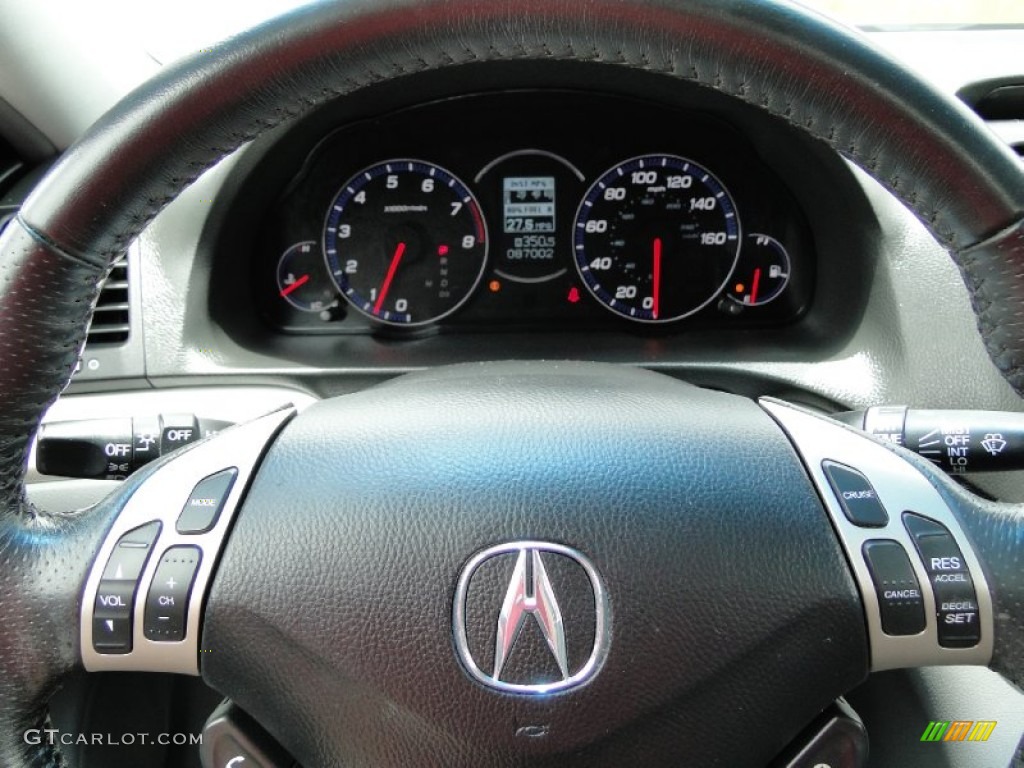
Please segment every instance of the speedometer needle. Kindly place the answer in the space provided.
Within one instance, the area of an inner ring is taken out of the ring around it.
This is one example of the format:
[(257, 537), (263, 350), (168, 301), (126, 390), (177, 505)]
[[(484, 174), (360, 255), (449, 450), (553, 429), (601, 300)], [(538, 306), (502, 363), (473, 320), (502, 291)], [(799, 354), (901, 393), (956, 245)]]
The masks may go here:
[(394, 253), (385, 278), (380, 290), (377, 300), (374, 306), (374, 313), (379, 313), (382, 307), (393, 280), (401, 259), (404, 253), (406, 246), (405, 242), (399, 242)]
[(653, 290), (652, 313), (652, 318), (656, 320), (659, 315), (661, 271), (662, 242), (661, 238), (654, 238), (653, 243)]

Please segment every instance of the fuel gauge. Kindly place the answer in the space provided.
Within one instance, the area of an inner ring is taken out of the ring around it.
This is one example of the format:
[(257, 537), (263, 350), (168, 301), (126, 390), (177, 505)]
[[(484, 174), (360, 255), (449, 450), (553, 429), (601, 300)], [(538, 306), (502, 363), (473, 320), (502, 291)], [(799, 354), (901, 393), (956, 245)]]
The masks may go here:
[(790, 261), (787, 251), (779, 241), (767, 234), (751, 233), (745, 239), (727, 293), (728, 297), (738, 304), (747, 307), (757, 307), (766, 305), (779, 296), (789, 283), (790, 273)]
[(314, 241), (303, 241), (290, 246), (281, 256), (278, 262), (276, 278), (279, 296), (300, 311), (313, 313), (327, 311), (338, 305), (339, 295), (328, 277), (318, 243)]

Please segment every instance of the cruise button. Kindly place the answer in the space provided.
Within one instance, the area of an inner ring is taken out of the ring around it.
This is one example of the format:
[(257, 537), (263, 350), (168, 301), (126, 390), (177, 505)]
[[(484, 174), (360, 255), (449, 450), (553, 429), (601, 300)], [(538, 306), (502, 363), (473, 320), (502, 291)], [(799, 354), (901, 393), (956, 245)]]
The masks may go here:
[(856, 525), (864, 527), (884, 527), (888, 522), (888, 516), (875, 490), (865, 476), (855, 469), (826, 459), (822, 464), (822, 468), (847, 518)]

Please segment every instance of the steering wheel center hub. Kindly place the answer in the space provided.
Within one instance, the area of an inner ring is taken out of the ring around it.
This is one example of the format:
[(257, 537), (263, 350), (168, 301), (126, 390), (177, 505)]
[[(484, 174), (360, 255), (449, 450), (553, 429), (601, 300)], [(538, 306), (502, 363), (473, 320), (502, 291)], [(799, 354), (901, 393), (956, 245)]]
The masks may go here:
[[(493, 755), (556, 754), (590, 749), (610, 737), (633, 740), (646, 712), (663, 712), (649, 745), (692, 739), (694, 749), (726, 750), (730, 728), (717, 729), (722, 739), (695, 733), (686, 721), (717, 700), (725, 713), (740, 678), (746, 705), (769, 709), (780, 687), (801, 690), (803, 704), (787, 712), (793, 723), (768, 717), (761, 738), (766, 759), (780, 747), (774, 728), (790, 733), (867, 672), (866, 639), (858, 596), (825, 513), (785, 435), (756, 404), (736, 396), (704, 391), (659, 375), (614, 366), (516, 363), (436, 369), (313, 406), (287, 426), (264, 460), (225, 549), (207, 606), (204, 647), (229, 650), (204, 658), (203, 675), (269, 726), (314, 728), (333, 754), (355, 755), (387, 744), (415, 761), (457, 743), (469, 762), (487, 765)], [(269, 706), (268, 685), (287, 691), (288, 712)], [(390, 717), (362, 718), (368, 706)]]

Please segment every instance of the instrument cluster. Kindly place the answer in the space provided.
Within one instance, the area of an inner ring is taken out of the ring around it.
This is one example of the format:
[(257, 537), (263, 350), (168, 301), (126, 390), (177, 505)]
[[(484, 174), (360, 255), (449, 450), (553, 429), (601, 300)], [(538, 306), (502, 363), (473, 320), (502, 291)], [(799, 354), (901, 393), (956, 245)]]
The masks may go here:
[(793, 322), (810, 303), (815, 263), (809, 229), (789, 191), (740, 132), (715, 118), (624, 98), (572, 92), (524, 91), (468, 96), (425, 104), (340, 127), (312, 148), (258, 226), (253, 285), (257, 305), (271, 326), (283, 332), (417, 335), (426, 330), (465, 331), (536, 328), (546, 330), (634, 328), (665, 333), (692, 327), (760, 327)]

